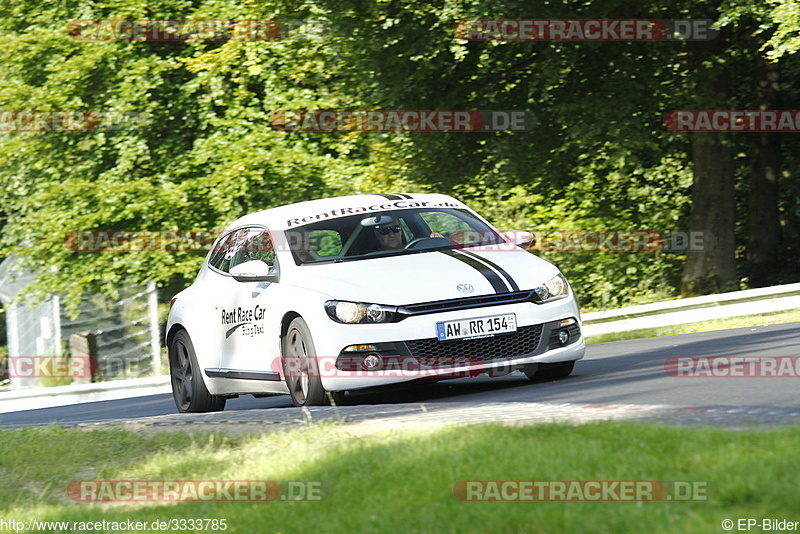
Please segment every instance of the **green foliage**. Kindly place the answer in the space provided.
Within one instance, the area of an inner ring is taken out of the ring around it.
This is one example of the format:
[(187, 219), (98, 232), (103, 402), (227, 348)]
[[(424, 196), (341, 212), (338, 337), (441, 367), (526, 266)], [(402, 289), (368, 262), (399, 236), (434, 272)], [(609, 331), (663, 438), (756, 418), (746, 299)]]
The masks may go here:
[(100, 125), (87, 132), (10, 132), (0, 134), (0, 161), (4, 193), (0, 209), (8, 217), (3, 231), (4, 255), (22, 255), (31, 267), (40, 269), (39, 290), (64, 292), (72, 304), (86, 288), (114, 295), (120, 285), (152, 279), (178, 287), (192, 278), (203, 255), (154, 250), (140, 253), (74, 253), (64, 245), (70, 232), (89, 230), (218, 230), (245, 213), (295, 201), (331, 195), (358, 176), (361, 165), (342, 162), (350, 151), (358, 151), (361, 140), (292, 136), (270, 128), (271, 113), (280, 109), (336, 105), (336, 96), (322, 97), (328, 78), (324, 45), (312, 41), (228, 42), (154, 42), (74, 41), (66, 34), (66, 21), (75, 18), (199, 18), (226, 17), (261, 18), (275, 14), (216, 2), (197, 7), (190, 3), (168, 3), (162, 7), (139, 2), (99, 13), (90, 10), (91, 3), (54, 8), (39, 16), (40, 26), (18, 26), (15, 12), (0, 20), (2, 43), (10, 53), (0, 64), (0, 109), (91, 110), (101, 113), (136, 113), (122, 125)]
[(753, 32), (758, 35), (766, 34), (768, 39), (761, 48), (767, 57), (774, 61), (778, 60), (787, 55), (793, 54), (800, 50), (800, 5), (794, 0), (763, 0), (756, 2), (745, 0), (727, 0), (724, 6), (723, 15), (718, 22), (718, 26), (736, 25), (746, 18), (753, 17), (761, 23)]
[[(203, 258), (194, 252), (75, 253), (64, 244), (71, 232), (86, 230), (217, 230), (244, 213), (297, 201), (340, 194), (395, 191), (435, 191), (455, 194), (486, 215), (500, 229), (685, 230), (691, 182), (688, 136), (667, 131), (662, 118), (670, 109), (693, 109), (707, 96), (702, 84), (706, 71), (730, 73), (731, 97), (716, 104), (744, 110), (752, 101), (753, 67), (761, 48), (795, 74), (797, 6), (788, 0), (728, 1), (719, 8), (719, 22), (734, 39), (699, 70), (687, 64), (688, 42), (587, 42), (463, 41), (453, 32), (456, 21), (467, 18), (708, 18), (714, 6), (678, 0), (660, 0), (645, 6), (626, 0), (603, 2), (546, 2), (536, 6), (514, 0), (437, 0), (433, 2), (390, 2), (367, 0), (280, 1), (268, 4), (227, 0), (127, 0), (108, 5), (82, 0), (58, 3), (30, 0), (0, 7), (0, 110), (92, 110), (102, 121), (88, 132), (0, 132), (0, 214), (3, 218), (0, 256), (19, 255), (41, 273), (40, 292), (62, 291), (73, 303), (86, 288), (113, 296), (122, 285), (156, 279), (171, 292), (187, 285)], [(297, 109), (413, 109), (530, 110), (539, 121), (531, 131), (482, 133), (343, 133), (283, 132), (272, 127), (274, 112)], [(545, 254), (568, 274), (586, 307), (607, 307), (674, 294), (684, 257), (673, 254)], [(67, 34), (68, 21), (81, 18), (264, 19), (313, 21), (322, 30), (270, 41), (79, 41)], [(782, 208), (789, 215), (799, 190), (793, 140), (786, 150)], [(128, 119), (112, 126), (101, 119), (111, 113)], [(743, 154), (751, 151), (750, 137), (736, 140)], [(789, 104), (799, 96), (787, 89)]]

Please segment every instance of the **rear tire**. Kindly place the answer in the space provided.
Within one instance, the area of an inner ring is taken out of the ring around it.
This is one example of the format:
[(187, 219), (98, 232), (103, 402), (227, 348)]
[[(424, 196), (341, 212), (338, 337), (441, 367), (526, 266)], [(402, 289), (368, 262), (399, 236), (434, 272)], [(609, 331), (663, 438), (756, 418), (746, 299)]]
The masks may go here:
[(537, 382), (544, 382), (566, 377), (570, 375), (574, 368), (575, 361), (566, 361), (568, 362), (546, 363), (532, 364), (524, 367), (522, 372), (531, 380)]
[(297, 317), (290, 323), (287, 332), (282, 341), (282, 361), (285, 379), (290, 395), (295, 406), (320, 406), (329, 404), (329, 397), (322, 385), (319, 367), (317, 363), (316, 353), (310, 331), (306, 323), (301, 317)]
[(194, 413), (223, 411), (227, 398), (210, 394), (203, 381), (193, 346), (186, 330), (180, 330), (174, 336), (169, 345), (169, 360), (173, 397), (178, 411), (184, 413)]

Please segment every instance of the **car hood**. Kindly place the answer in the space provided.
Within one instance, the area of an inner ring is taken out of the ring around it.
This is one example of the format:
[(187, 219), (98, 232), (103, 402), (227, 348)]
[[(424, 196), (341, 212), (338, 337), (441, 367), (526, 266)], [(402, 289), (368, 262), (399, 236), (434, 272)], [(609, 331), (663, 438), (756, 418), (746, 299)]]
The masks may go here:
[(546, 261), (521, 249), (511, 250), (478, 251), (474, 249), (433, 251), (405, 255), (375, 258), (335, 263), (292, 266), (291, 272), (281, 277), (281, 282), (314, 290), (338, 300), (348, 300), (400, 306), (408, 304), (533, 289), (559, 273), (558, 268)]

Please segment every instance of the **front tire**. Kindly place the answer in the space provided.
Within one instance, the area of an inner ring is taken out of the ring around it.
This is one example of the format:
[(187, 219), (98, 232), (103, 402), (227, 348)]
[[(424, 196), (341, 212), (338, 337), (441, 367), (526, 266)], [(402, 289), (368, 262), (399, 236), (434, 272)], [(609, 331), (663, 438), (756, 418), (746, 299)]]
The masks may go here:
[(194, 413), (222, 411), (226, 403), (226, 398), (210, 394), (203, 381), (193, 346), (186, 330), (181, 330), (174, 335), (169, 346), (169, 360), (173, 397), (178, 411), (184, 413)]
[(319, 367), (317, 363), (316, 353), (310, 331), (306, 323), (301, 317), (297, 317), (290, 323), (287, 332), (282, 341), (282, 361), (285, 379), (290, 395), (295, 406), (320, 406), (328, 404), (329, 398), (322, 384)]

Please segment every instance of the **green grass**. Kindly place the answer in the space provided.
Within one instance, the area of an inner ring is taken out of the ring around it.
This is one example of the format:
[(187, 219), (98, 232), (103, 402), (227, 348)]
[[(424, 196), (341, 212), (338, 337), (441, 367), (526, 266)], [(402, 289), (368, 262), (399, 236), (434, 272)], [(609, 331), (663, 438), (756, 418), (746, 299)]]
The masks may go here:
[[(800, 427), (753, 431), (691, 429), (608, 422), (576, 426), (561, 424), (518, 427), (491, 425), (356, 432), (356, 426), (318, 425), (284, 432), (243, 436), (173, 433), (139, 434), (121, 430), (91, 430), (36, 428), (0, 431), (0, 476), (0, 518), (5, 520), (94, 521), (147, 521), (177, 518), (225, 518), (230, 533), (360, 533), (485, 532), (602, 533), (721, 532), (720, 522), (726, 518), (781, 518), (796, 520), (800, 488), (791, 474), (797, 472), (796, 445), (800, 437)], [(72, 480), (121, 480), (321, 480), (327, 497), (321, 501), (136, 503), (94, 504), (70, 501), (65, 489)], [(706, 481), (717, 489), (706, 502), (461, 502), (453, 496), (453, 487), (460, 480), (631, 480)]]
[(719, 319), (681, 325), (636, 330), (590, 336), (586, 338), (587, 344), (602, 343), (624, 340), (654, 337), (679, 334), (711, 331), (747, 327), (754, 327), (767, 325), (800, 322), (800, 310), (791, 310), (775, 313), (723, 319)]

